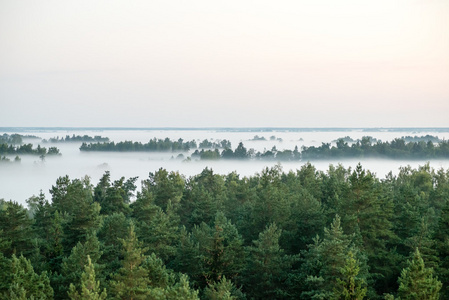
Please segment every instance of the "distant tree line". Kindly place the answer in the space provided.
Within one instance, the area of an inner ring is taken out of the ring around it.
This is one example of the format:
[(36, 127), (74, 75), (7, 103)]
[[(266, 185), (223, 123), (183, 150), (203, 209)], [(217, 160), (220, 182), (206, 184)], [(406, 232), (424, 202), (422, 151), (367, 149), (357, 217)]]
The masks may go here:
[[(429, 136), (419, 138), (415, 137), (415, 141), (411, 141), (407, 142), (405, 138), (397, 138), (390, 142), (384, 142), (368, 137), (363, 137), (362, 139), (351, 142), (346, 142), (351, 138), (347, 137), (338, 139), (334, 145), (330, 143), (324, 143), (320, 146), (303, 146), (300, 151), (297, 146), (292, 150), (289, 149), (279, 150), (274, 145), (271, 150), (257, 151), (253, 149), (247, 149), (241, 141), (235, 150), (230, 149), (231, 144), (228, 140), (214, 141), (204, 140), (200, 143), (198, 148), (191, 155), (192, 159), (216, 160), (219, 159), (247, 159), (288, 161), (297, 160), (312, 160), (340, 158), (380, 158), (403, 159), (418, 159), (449, 158), (449, 141), (445, 140), (441, 140), (437, 143), (432, 142), (432, 140), (423, 140), (431, 137)], [(100, 143), (83, 143), (80, 148), (81, 151), (117, 151), (121, 152), (138, 151), (171, 151), (175, 152), (186, 151), (197, 148), (196, 141), (184, 142), (181, 138), (177, 141), (173, 141), (168, 138), (162, 139), (155, 138), (144, 144), (137, 142), (128, 141), (116, 143), (112, 142)]]
[(449, 158), (449, 141), (445, 140), (435, 144), (430, 140), (426, 142), (422, 140), (414, 142), (413, 141), (407, 142), (405, 139), (397, 138), (390, 142), (384, 142), (378, 141), (372, 144), (371, 137), (364, 137), (360, 140), (350, 145), (342, 139), (337, 140), (336, 145), (332, 147), (330, 143), (322, 143), (320, 147), (310, 146), (311, 147), (302, 146), (301, 157), (303, 160), (336, 158), (360, 158), (367, 157), (382, 158), (405, 159), (419, 159), (442, 158)]
[(39, 137), (32, 135), (10, 134), (12, 135), (10, 135), (5, 133), (2, 135), (0, 135), (0, 145), (1, 143), (12, 144), (22, 144), (23, 142), (23, 138), (32, 139), (40, 139)]
[(185, 142), (181, 138), (176, 141), (173, 141), (168, 138), (163, 139), (159, 139), (153, 138), (148, 143), (144, 144), (140, 142), (135, 142), (129, 141), (114, 143), (116, 142), (102, 143), (83, 143), (80, 148), (81, 151), (105, 151), (124, 152), (128, 152), (159, 151), (163, 152), (170, 151), (188, 151), (192, 148), (196, 148), (198, 146), (194, 140)]
[(32, 144), (23, 144), (19, 146), (9, 145), (5, 143), (1, 143), (3, 144), (0, 144), (0, 155), (26, 154), (39, 155), (60, 155), (60, 150), (56, 147), (49, 147), (48, 149), (39, 145), (35, 148), (34, 149)]
[(58, 178), (50, 190), (51, 200), (41, 194), (27, 199), (28, 209), (13, 201), (0, 201), (0, 299), (319, 299), (449, 299), (449, 170), (433, 170), (428, 164), (415, 169), (403, 166), (397, 176), (390, 174), (382, 180), (359, 164), (355, 169), (331, 165), (326, 172), (318, 171), (309, 162), (296, 171), (283, 172), (280, 166), (266, 168), (254, 176), (242, 177), (234, 172), (222, 176), (207, 168), (197, 175), (187, 178), (178, 173), (160, 169), (141, 182), (141, 189), (137, 189), (135, 177), (112, 180), (109, 171), (94, 185), (89, 178), (71, 179), (67, 176)]
[(11, 159), (5, 156), (0, 156), (0, 163), (7, 163), (16, 162), (16, 163), (21, 161), (21, 158), (18, 156), (15, 157), (13, 161), (11, 161)]
[(72, 136), (66, 135), (66, 137), (64, 137), (58, 138), (60, 137), (51, 138), (47, 140), (43, 140), (43, 142), (57, 143), (62, 142), (109, 142), (109, 138), (108, 137), (96, 136), (92, 137), (87, 135), (83, 135), (83, 136), (73, 134)]
[[(201, 142), (200, 142), (198, 147), (200, 148), (207, 149), (211, 149), (216, 148), (214, 149), (223, 148), (231, 148), (231, 142), (225, 139), (224, 140), (210, 141), (207, 139), (205, 139)], [(194, 148), (196, 147), (191, 147)]]
[(302, 147), (300, 152), (296, 146), (293, 150), (277, 150), (275, 146), (270, 150), (266, 150), (261, 152), (245, 148), (242, 141), (234, 151), (229, 148), (219, 152), (218, 149), (212, 150), (196, 150), (191, 156), (192, 158), (207, 159), (247, 159), (288, 161), (295, 160), (313, 160), (339, 158), (380, 158), (403, 159), (420, 159), (443, 158), (449, 158), (449, 141), (442, 141), (436, 145), (432, 141), (406, 142), (402, 139), (395, 139), (390, 142), (383, 142), (379, 141), (372, 143), (370, 137), (365, 137), (360, 140), (350, 145), (342, 139), (337, 140), (336, 145), (332, 147), (330, 143), (324, 143), (320, 146)]

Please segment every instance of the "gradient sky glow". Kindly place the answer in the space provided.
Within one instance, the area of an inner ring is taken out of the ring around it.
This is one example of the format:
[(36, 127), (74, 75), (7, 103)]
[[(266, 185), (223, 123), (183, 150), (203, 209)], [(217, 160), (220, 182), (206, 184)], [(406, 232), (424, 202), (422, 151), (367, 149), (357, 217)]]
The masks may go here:
[(68, 1), (0, 0), (0, 126), (111, 126), (134, 127), (352, 127), (449, 127), (449, 0), (367, 0), (223, 1), (197, 0), (159, 1)]

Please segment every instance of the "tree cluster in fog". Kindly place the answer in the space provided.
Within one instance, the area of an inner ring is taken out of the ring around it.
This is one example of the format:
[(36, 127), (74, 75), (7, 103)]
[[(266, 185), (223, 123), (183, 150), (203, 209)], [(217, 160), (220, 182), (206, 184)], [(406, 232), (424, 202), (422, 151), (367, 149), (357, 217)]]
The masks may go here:
[(96, 136), (92, 137), (87, 135), (83, 135), (83, 136), (73, 134), (72, 136), (67, 135), (64, 137), (60, 137), (62, 138), (57, 137), (51, 138), (47, 140), (43, 140), (43, 142), (55, 143), (66, 142), (109, 142), (109, 138), (108, 137)]
[[(305, 161), (309, 160), (343, 158), (380, 158), (403, 159), (418, 159), (449, 158), (449, 141), (441, 140), (437, 143), (432, 142), (431, 136), (410, 138), (406, 137), (402, 138), (397, 138), (389, 142), (385, 142), (365, 136), (360, 140), (353, 140), (348, 137), (337, 139), (334, 146), (329, 143), (324, 143), (320, 146), (302, 146), (300, 151), (296, 145), (291, 151), (290, 149), (278, 150), (274, 145), (271, 150), (257, 151), (251, 148), (247, 149), (241, 141), (235, 150), (231, 150), (231, 143), (226, 140), (215, 142), (205, 140), (200, 143), (199, 148), (192, 153), (191, 158), (206, 159), (212, 160), (221, 159), (249, 159), (286, 161), (299, 160)], [(83, 143), (80, 148), (81, 151), (116, 151), (120, 152), (139, 151), (187, 151), (197, 148), (196, 141), (184, 142), (181, 138), (177, 141), (173, 141), (168, 138), (164, 140), (154, 138), (145, 144), (129, 141), (114, 143)], [(261, 137), (255, 136), (256, 141)]]
[(108, 172), (94, 185), (89, 178), (71, 179), (67, 176), (58, 178), (50, 191), (51, 199), (47, 200), (43, 194), (27, 199), (28, 209), (12, 201), (0, 201), (0, 296), (6, 299), (297, 299), (437, 299), (449, 299), (449, 170), (433, 170), (427, 165), (414, 169), (404, 166), (396, 177), (390, 173), (384, 180), (359, 165), (353, 170), (331, 165), (327, 172), (317, 171), (313, 165), (307, 164), (297, 171), (283, 172), (279, 166), (268, 168), (251, 177), (241, 177), (235, 172), (220, 176), (207, 168), (197, 175), (189, 178), (161, 169), (149, 175), (137, 190), (137, 177), (112, 181)]
[(60, 153), (59, 149), (56, 147), (50, 147), (49, 146), (48, 151), (46, 147), (42, 147), (39, 145), (35, 148), (34, 149), (32, 144), (24, 144), (17, 146), (12, 145), (12, 144), (3, 143), (1, 144), (0, 145), (0, 155), (26, 154), (38, 155), (42, 156), (43, 155), (59, 155)]

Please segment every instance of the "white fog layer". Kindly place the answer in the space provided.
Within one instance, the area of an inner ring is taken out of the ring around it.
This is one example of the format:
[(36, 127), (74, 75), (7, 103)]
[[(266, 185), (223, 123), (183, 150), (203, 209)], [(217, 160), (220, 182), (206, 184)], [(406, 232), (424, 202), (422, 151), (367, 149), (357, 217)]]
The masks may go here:
[[(219, 160), (215, 161), (194, 159), (187, 161), (176, 158), (180, 152), (83, 152), (79, 150), (81, 142), (45, 143), (40, 139), (25, 139), (23, 143), (32, 143), (34, 149), (39, 144), (43, 147), (56, 147), (61, 151), (61, 156), (46, 156), (43, 160), (37, 155), (20, 155), (21, 163), (0, 163), (0, 199), (11, 200), (24, 204), (26, 199), (33, 195), (38, 195), (41, 189), (49, 199), (49, 190), (58, 177), (68, 175), (71, 179), (90, 176), (92, 184), (96, 184), (105, 171), (110, 171), (113, 180), (123, 177), (139, 177), (139, 181), (148, 178), (148, 174), (161, 168), (178, 172), (186, 177), (198, 174), (206, 167), (212, 168), (215, 173), (226, 174), (235, 171), (242, 176), (249, 176), (280, 163), (284, 171), (300, 169), (308, 161), (288, 161), (282, 162), (262, 160), (237, 161), (231, 160)], [(185, 141), (195, 140), (198, 144), (205, 139), (212, 141), (225, 139), (230, 141), (234, 150), (241, 141), (246, 148), (258, 151), (270, 150), (274, 146), (279, 150), (292, 150), (297, 146), (319, 146), (347, 136), (355, 140), (367, 135), (382, 141), (388, 141), (405, 136), (420, 136), (431, 135), (448, 140), (449, 130), (391, 131), (368, 131), (358, 130), (346, 131), (303, 131), (273, 130), (269, 131), (245, 130), (149, 130), (138, 129), (116, 130), (48, 129), (49, 130), (23, 129), (19, 131), (4, 131), (0, 133), (28, 135), (34, 135), (47, 140), (51, 138), (78, 135), (98, 136), (107, 137), (113, 142), (128, 141), (146, 143), (152, 138), (177, 140), (181, 138)], [(396, 175), (400, 167), (409, 165), (415, 168), (428, 162), (433, 169), (449, 168), (449, 159), (417, 160), (369, 159), (336, 160), (320, 160), (311, 162), (318, 170), (326, 171), (330, 164), (336, 165), (340, 163), (345, 167), (354, 168), (360, 161), (364, 168), (375, 172), (378, 178), (383, 178), (391, 171)], [(192, 149), (182, 154), (187, 157), (196, 149)], [(267, 139), (262, 141), (251, 140), (256, 136)], [(14, 161), (15, 154), (7, 157)]]

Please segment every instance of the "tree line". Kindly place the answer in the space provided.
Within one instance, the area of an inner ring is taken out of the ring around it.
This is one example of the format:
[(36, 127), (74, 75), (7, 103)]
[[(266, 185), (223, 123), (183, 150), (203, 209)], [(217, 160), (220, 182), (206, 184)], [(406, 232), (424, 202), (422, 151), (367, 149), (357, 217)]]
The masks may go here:
[(355, 169), (331, 165), (326, 172), (318, 171), (308, 162), (298, 170), (286, 172), (278, 165), (249, 177), (242, 177), (235, 172), (220, 176), (207, 168), (197, 175), (187, 178), (178, 173), (160, 169), (141, 181), (141, 188), (137, 189), (137, 177), (112, 180), (109, 172), (105, 172), (97, 184), (93, 184), (89, 178), (71, 179), (67, 176), (58, 178), (50, 190), (51, 200), (41, 194), (27, 199), (27, 208), (13, 201), (0, 201), (0, 298), (13, 299), (149, 299), (449, 299), (449, 170), (434, 170), (427, 164), (416, 169), (402, 167), (397, 176), (391, 173), (382, 180), (359, 164)]
[(242, 159), (273, 160), (284, 161), (301, 160), (305, 161), (309, 160), (351, 158), (378, 158), (401, 159), (420, 159), (449, 158), (449, 141), (445, 140), (435, 143), (430, 140), (417, 139), (397, 138), (389, 142), (383, 142), (367, 136), (352, 143), (348, 143), (346, 138), (341, 138), (336, 140), (335, 144), (329, 143), (324, 143), (320, 146), (302, 146), (300, 151), (297, 146), (292, 150), (289, 149), (279, 150), (274, 145), (271, 150), (257, 151), (251, 148), (247, 149), (241, 141), (235, 150), (230, 149), (231, 143), (226, 140), (214, 142), (206, 140), (202, 141), (197, 148), (196, 141), (184, 142), (181, 138), (177, 141), (173, 141), (168, 138), (163, 140), (154, 138), (145, 144), (138, 142), (127, 141), (116, 143), (112, 142), (108, 143), (83, 143), (80, 148), (81, 151), (117, 151), (121, 152), (136, 151), (188, 151), (192, 149), (196, 149), (192, 154), (190, 159), (203, 159), (207, 160), (228, 159)]
[(60, 155), (60, 150), (56, 147), (50, 147), (47, 149), (46, 147), (42, 147), (39, 145), (35, 148), (34, 149), (32, 144), (24, 144), (16, 146), (15, 146), (11, 144), (4, 143), (0, 143), (0, 155), (4, 155), (25, 154), (38, 155), (42, 156), (49, 155)]
[[(114, 143), (116, 142), (94, 143), (83, 143), (80, 148), (81, 151), (100, 151), (129, 152), (164, 152), (168, 151), (177, 152), (186, 152), (192, 149), (199, 148), (195, 140), (185, 141), (181, 138), (176, 141), (168, 138), (163, 139), (152, 138), (148, 143), (135, 142), (129, 141)], [(201, 148), (227, 148), (231, 147), (231, 143), (227, 140), (210, 141), (206, 139), (199, 143)]]
[(449, 158), (449, 141), (443, 141), (437, 144), (430, 141), (426, 142), (422, 141), (416, 142), (406, 142), (402, 139), (396, 139), (390, 142), (383, 142), (379, 141), (373, 144), (370, 139), (367, 137), (350, 145), (342, 139), (337, 140), (336, 145), (331, 147), (331, 143), (324, 143), (320, 146), (303, 146), (299, 152), (297, 145), (293, 150), (277, 150), (275, 145), (271, 150), (257, 151), (253, 149), (247, 149), (241, 142), (234, 151), (229, 148), (219, 152), (218, 149), (212, 150), (196, 150), (190, 157), (208, 160), (225, 159), (245, 159), (286, 161), (303, 160), (337, 159), (346, 158), (378, 158), (401, 159), (421, 159), (444, 158)]
[(108, 137), (96, 136), (93, 137), (88, 135), (82, 135), (84, 136), (72, 134), (74, 135), (71, 136), (67, 135), (64, 137), (57, 137), (51, 138), (47, 140), (44, 139), (43, 142), (53, 143), (68, 142), (109, 142), (109, 138)]

